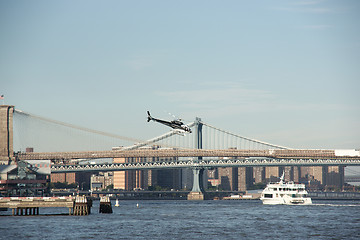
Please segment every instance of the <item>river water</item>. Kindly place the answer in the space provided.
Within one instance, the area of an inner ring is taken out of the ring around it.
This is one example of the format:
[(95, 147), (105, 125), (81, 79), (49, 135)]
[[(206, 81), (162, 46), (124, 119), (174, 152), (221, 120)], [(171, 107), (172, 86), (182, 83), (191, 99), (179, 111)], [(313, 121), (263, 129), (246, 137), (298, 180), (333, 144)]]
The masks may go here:
[[(113, 214), (99, 214), (99, 201), (94, 201), (91, 215), (85, 216), (49, 215), (53, 213), (69, 213), (67, 208), (40, 208), (40, 216), (0, 216), (0, 239), (134, 239), (280, 239), (360, 239), (360, 201), (315, 201), (311, 206), (262, 205), (261, 201), (255, 200), (234, 200), (232, 201), (120, 201), (120, 207), (114, 207), (113, 201)], [(11, 214), (11, 210), (7, 212), (0, 212), (0, 215)]]

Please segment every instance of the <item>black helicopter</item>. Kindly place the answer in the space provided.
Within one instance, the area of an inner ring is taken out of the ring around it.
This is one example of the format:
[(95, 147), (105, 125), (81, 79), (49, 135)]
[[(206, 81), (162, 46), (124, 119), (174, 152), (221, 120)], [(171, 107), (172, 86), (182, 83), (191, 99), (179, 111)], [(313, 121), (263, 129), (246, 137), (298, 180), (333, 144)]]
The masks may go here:
[(190, 127), (183, 123), (180, 119), (171, 121), (167, 121), (159, 119), (154, 118), (151, 116), (149, 111), (147, 111), (148, 116), (147, 121), (148, 122), (152, 121), (151, 120), (168, 126), (174, 129), (176, 130), (174, 131), (179, 131), (179, 133), (183, 133), (183, 134), (187, 132), (190, 133), (192, 132), (190, 128)]

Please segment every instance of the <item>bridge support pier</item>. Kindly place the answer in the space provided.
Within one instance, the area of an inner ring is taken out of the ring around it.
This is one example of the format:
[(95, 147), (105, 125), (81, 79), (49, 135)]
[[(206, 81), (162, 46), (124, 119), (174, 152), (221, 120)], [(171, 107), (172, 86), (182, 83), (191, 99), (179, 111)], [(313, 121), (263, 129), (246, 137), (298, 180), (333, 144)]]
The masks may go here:
[(193, 170), (192, 168), (193, 174), (193, 186), (191, 192), (188, 194), (187, 199), (188, 200), (204, 200), (203, 181), (203, 177), (204, 169), (202, 168), (194, 168)]

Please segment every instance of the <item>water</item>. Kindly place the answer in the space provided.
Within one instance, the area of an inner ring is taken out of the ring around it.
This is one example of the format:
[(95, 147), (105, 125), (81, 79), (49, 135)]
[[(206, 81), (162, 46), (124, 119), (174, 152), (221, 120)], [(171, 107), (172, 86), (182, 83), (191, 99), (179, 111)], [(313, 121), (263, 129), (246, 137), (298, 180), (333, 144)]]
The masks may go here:
[[(0, 216), (0, 239), (148, 239), (285, 239), (360, 239), (360, 201), (314, 201), (313, 205), (308, 206), (262, 205), (261, 201), (250, 200), (247, 201), (120, 201), (120, 207), (114, 207), (115, 202), (113, 202), (113, 214), (99, 214), (99, 201), (94, 202), (91, 216), (44, 215), (54, 213), (69, 213), (67, 208), (40, 208), (40, 216)], [(0, 213), (1, 214), (11, 214), (11, 211)]]

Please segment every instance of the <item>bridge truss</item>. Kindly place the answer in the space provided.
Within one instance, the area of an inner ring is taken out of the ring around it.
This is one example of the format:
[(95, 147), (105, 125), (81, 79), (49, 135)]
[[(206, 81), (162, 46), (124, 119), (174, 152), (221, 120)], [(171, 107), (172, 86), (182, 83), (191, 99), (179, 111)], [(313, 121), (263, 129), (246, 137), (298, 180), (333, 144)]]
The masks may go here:
[(216, 159), (196, 160), (192, 159), (177, 161), (151, 162), (114, 163), (97, 164), (75, 165), (51, 165), (51, 173), (78, 172), (82, 172), (84, 171), (89, 172), (112, 171), (137, 170), (165, 169), (186, 168), (207, 168), (230, 167), (252, 167), (275, 166), (331, 166), (335, 165), (354, 166), (360, 166), (360, 159), (309, 159), (275, 158), (246, 158), (242, 159)]

